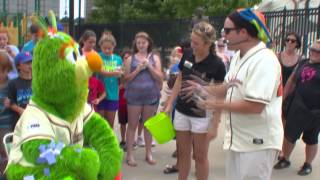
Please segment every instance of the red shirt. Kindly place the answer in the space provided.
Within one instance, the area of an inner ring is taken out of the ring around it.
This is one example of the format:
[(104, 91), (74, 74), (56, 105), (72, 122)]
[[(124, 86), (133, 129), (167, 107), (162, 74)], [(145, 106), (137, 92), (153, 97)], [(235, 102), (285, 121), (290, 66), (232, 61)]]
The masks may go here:
[(95, 99), (99, 97), (99, 95), (101, 95), (104, 91), (105, 93), (105, 89), (103, 84), (100, 80), (93, 76), (91, 76), (89, 80), (89, 87), (88, 102), (90, 103)]

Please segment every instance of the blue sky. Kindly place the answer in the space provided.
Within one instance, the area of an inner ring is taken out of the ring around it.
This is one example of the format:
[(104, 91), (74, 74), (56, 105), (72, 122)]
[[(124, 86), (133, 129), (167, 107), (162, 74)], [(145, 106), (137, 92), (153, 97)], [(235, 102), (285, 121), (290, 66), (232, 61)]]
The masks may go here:
[[(67, 10), (67, 16), (69, 16), (69, 0), (60, 0), (60, 18), (61, 18), (65, 17), (65, 10)], [(78, 18), (79, 14), (79, 0), (74, 0), (74, 17), (75, 19)], [(85, 14), (84, 9), (85, 0), (81, 0), (81, 17), (84, 17)]]

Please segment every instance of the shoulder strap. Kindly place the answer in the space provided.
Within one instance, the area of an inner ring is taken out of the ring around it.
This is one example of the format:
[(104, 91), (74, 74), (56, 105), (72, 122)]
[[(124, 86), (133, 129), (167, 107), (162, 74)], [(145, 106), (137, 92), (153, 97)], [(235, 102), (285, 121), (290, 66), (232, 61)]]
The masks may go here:
[(276, 54), (277, 57), (280, 63), (281, 65), (282, 63), (282, 58), (281, 54), (283, 53), (280, 52)]

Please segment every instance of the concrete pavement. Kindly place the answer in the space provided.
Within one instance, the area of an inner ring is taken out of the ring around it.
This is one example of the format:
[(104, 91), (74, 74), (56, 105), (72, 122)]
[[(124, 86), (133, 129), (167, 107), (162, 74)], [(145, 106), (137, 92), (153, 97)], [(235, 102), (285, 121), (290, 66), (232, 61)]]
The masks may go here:
[[(134, 151), (134, 155), (138, 164), (138, 167), (131, 167), (123, 163), (123, 167), (122, 171), (123, 175), (123, 180), (174, 180), (178, 179), (177, 174), (173, 174), (167, 175), (162, 172), (166, 164), (170, 164), (175, 163), (175, 158), (170, 157), (172, 153), (175, 149), (175, 141), (170, 142), (162, 145), (157, 145), (153, 149), (154, 153), (153, 154), (157, 164), (153, 166), (148, 165), (145, 160), (145, 148), (140, 147)], [(282, 170), (273, 170), (272, 180), (320, 180), (320, 150), (313, 164), (313, 171), (311, 175), (303, 177), (298, 175), (297, 176), (297, 172), (302, 165), (304, 161), (304, 145), (302, 141), (299, 141), (296, 146), (292, 155), (291, 160), (291, 165), (289, 168)], [(210, 169), (209, 180), (223, 180), (225, 176), (224, 175), (224, 167), (225, 153), (222, 148), (223, 138), (223, 132), (224, 126), (225, 125), (221, 124), (218, 138), (211, 142), (209, 150), (209, 155)], [(191, 180), (195, 180), (195, 173), (194, 164), (193, 162), (189, 178)], [(115, 125), (115, 130), (119, 135), (119, 125)]]

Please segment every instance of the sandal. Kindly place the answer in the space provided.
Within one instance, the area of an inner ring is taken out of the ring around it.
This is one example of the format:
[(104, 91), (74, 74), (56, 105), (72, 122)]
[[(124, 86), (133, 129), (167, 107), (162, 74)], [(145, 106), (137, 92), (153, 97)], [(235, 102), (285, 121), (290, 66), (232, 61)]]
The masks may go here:
[(304, 163), (300, 170), (298, 171), (298, 175), (303, 176), (309, 175), (312, 171), (312, 166), (308, 163)]
[(177, 169), (176, 165), (168, 165), (170, 164), (166, 165), (166, 166), (163, 172), (164, 174), (168, 174), (177, 173), (178, 171), (178, 167)]
[(175, 150), (172, 154), (173, 159), (174, 158), (177, 158), (177, 150)]
[(274, 169), (281, 169), (288, 168), (290, 165), (291, 164), (290, 161), (286, 160), (285, 158), (281, 158), (274, 166)]

